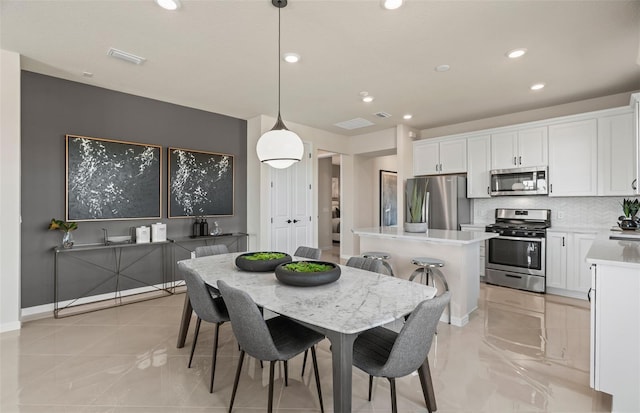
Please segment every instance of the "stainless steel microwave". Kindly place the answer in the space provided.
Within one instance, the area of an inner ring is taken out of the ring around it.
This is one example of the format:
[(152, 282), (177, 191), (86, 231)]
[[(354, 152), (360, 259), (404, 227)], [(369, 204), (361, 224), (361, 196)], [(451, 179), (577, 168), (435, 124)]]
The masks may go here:
[(494, 170), (490, 171), (491, 179), (490, 196), (519, 195), (544, 195), (548, 194), (548, 187), (547, 182), (548, 172), (547, 167), (531, 167), (527, 168), (521, 168)]

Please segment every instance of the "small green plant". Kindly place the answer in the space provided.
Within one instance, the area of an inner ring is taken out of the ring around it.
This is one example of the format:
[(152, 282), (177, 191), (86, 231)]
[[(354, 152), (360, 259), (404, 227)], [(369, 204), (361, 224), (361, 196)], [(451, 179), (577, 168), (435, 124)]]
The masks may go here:
[(640, 210), (640, 200), (636, 199), (624, 199), (621, 205), (622, 205), (624, 216), (628, 219), (634, 219), (636, 215)]
[(412, 179), (407, 181), (405, 190), (406, 206), (407, 207), (406, 222), (413, 223), (419, 223), (426, 222), (425, 210), (425, 204), (427, 193), (427, 183), (426, 179)]
[(51, 230), (59, 230), (65, 232), (69, 232), (74, 230), (78, 228), (78, 226), (76, 222), (71, 222), (62, 220), (52, 219), (51, 220), (48, 229)]
[(299, 262), (293, 262), (283, 265), (284, 268), (290, 271), (311, 273), (318, 272), (324, 272), (332, 270), (335, 267), (329, 264), (320, 263), (305, 261)]
[(247, 260), (254, 261), (264, 261), (275, 260), (283, 258), (287, 255), (283, 253), (273, 252), (259, 252), (253, 254), (247, 255), (246, 254), (243, 258)]

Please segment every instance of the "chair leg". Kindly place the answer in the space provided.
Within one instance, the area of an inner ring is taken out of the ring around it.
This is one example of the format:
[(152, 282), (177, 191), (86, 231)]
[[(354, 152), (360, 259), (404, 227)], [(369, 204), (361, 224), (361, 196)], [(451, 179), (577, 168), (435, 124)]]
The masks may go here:
[(288, 387), (288, 361), (286, 360), (283, 361), (284, 367), (284, 373), (285, 383), (285, 387)]
[(270, 361), (269, 383), (268, 407), (268, 413), (272, 413), (273, 409), (273, 397), (274, 379), (274, 375), (275, 365), (278, 361)]
[(432, 379), (430, 371), (429, 363), (427, 358), (422, 365), (418, 370), (418, 373), (421, 384), (422, 389), (426, 407), (430, 413), (431, 413), (437, 410), (436, 400), (434, 392)]
[(201, 323), (201, 320), (198, 316), (194, 333), (194, 337), (192, 345), (191, 352), (189, 360), (188, 367), (189, 368), (191, 367), (192, 361), (194, 354), (195, 349), (199, 331)]
[(371, 401), (372, 399), (372, 394), (373, 380), (373, 376), (371, 375), (369, 375), (369, 386), (368, 397), (368, 401)]
[(392, 409), (392, 413), (397, 413), (397, 398), (395, 380), (394, 378), (388, 378), (388, 379), (390, 383), (391, 403)]
[(214, 340), (212, 360), (211, 374), (210, 385), (210, 393), (213, 393), (213, 388), (215, 373), (217, 357), (218, 344), (219, 336), (219, 330), (221, 323), (216, 323), (216, 325), (214, 335)]
[(240, 375), (244, 358), (245, 354), (245, 350), (241, 350), (240, 356), (237, 369), (235, 378), (230, 402), (229, 413), (233, 412), (232, 411), (233, 405), (237, 390)]
[(308, 350), (305, 350), (303, 359), (303, 363), (302, 367), (301, 376), (305, 375), (304, 374), (306, 363), (307, 362)]
[(321, 387), (318, 367), (317, 363), (317, 359), (316, 355), (315, 346), (311, 347), (312, 358), (315, 375), (315, 379), (317, 387), (318, 394), (321, 412), (322, 413), (324, 413), (323, 401)]

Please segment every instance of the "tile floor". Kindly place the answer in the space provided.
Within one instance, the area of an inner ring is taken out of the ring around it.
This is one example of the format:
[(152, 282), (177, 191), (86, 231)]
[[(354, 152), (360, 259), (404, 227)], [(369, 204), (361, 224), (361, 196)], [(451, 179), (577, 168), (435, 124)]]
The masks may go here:
[[(225, 412), (228, 405), (239, 351), (229, 324), (222, 325), (214, 394), (208, 392), (213, 327), (204, 323), (192, 369), (186, 367), (192, 338), (190, 333), (186, 348), (176, 349), (176, 339), (184, 295), (178, 295), (60, 319), (45, 319), (25, 323), (21, 331), (0, 334), (0, 412)], [(466, 327), (458, 328), (442, 323), (430, 355), (430, 360), (439, 412), (610, 412), (610, 396), (589, 389), (589, 310), (586, 302), (550, 296), (543, 296), (483, 285), (479, 307)], [(300, 378), (301, 356), (290, 362), (289, 387), (284, 388), (281, 366), (277, 369), (274, 402), (276, 412), (319, 412), (315, 386), (308, 368), (304, 377)], [(254, 359), (248, 359), (243, 370), (234, 413), (266, 411), (268, 369), (262, 369)], [(373, 402), (367, 402), (367, 376), (355, 368), (353, 374), (353, 412), (389, 412), (390, 408), (388, 383), (377, 379)], [(399, 412), (426, 412), (417, 375), (398, 380)], [(326, 412), (332, 412), (332, 389), (329, 345), (325, 339), (318, 350)]]

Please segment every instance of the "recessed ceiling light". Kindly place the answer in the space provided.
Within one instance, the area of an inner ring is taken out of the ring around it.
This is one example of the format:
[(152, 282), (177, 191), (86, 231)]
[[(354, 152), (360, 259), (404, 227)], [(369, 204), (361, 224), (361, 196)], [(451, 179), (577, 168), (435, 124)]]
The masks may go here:
[(512, 59), (513, 59), (521, 57), (526, 54), (527, 50), (528, 49), (522, 48), (518, 49), (515, 49), (508, 52), (507, 52), (506, 56)]
[(536, 83), (529, 88), (534, 91), (535, 91), (543, 89), (545, 86), (545, 84), (543, 83)]
[(382, 0), (381, 3), (382, 7), (388, 10), (394, 10), (400, 8), (403, 4), (403, 0)]
[(438, 72), (445, 72), (450, 70), (450, 66), (446, 64), (442, 64), (435, 67), (434, 70)]
[(367, 95), (365, 96), (363, 96), (362, 99), (363, 102), (368, 103), (372, 102), (375, 98), (373, 96)]
[(403, 119), (408, 120), (412, 118), (412, 114), (405, 114), (404, 116), (403, 114)]
[(84, 77), (90, 78), (93, 77), (93, 73), (92, 72), (84, 71), (82, 74), (83, 78)]
[(300, 55), (296, 53), (290, 52), (283, 54), (283, 59), (285, 62), (292, 63), (297, 63), (300, 59)]
[(180, 0), (155, 0), (155, 1), (158, 5), (164, 9), (169, 10), (171, 11), (176, 10), (181, 7), (181, 5)]

